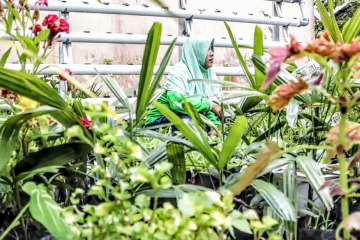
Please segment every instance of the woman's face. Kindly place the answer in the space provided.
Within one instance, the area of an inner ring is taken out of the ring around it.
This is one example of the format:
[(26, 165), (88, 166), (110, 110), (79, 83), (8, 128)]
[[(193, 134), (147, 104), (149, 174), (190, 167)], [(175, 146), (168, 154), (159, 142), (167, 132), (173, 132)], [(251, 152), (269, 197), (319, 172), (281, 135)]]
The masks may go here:
[(211, 68), (213, 65), (214, 57), (213, 48), (211, 45), (210, 48), (209, 48), (205, 63), (205, 68)]

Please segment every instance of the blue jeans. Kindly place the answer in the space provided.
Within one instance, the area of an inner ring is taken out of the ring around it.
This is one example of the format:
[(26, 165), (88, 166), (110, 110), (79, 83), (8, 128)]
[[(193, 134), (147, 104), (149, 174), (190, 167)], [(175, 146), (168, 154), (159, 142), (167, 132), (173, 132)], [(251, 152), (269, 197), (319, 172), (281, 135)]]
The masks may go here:
[[(147, 125), (146, 126), (146, 127), (150, 127), (163, 124), (172, 123), (164, 116), (162, 116), (160, 117), (152, 123), (151, 123)], [(182, 119), (187, 119), (191, 120), (191, 117), (188, 115), (177, 115)], [(172, 132), (178, 131), (178, 129), (174, 126), (172, 126)], [(211, 130), (207, 125), (204, 130), (207, 132), (209, 132)], [(156, 130), (155, 128), (154, 130)]]

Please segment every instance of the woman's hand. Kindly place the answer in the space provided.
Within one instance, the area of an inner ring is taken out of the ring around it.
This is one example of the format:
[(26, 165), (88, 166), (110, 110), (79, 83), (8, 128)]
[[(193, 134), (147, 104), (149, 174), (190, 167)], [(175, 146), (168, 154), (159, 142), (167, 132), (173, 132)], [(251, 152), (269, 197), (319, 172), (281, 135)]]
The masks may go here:
[(208, 131), (208, 136), (216, 136), (217, 134), (217, 133), (213, 128), (209, 133)]
[(222, 114), (221, 107), (218, 105), (214, 103), (213, 102), (211, 111), (214, 112), (215, 115), (219, 117), (217, 118), (221, 118)]

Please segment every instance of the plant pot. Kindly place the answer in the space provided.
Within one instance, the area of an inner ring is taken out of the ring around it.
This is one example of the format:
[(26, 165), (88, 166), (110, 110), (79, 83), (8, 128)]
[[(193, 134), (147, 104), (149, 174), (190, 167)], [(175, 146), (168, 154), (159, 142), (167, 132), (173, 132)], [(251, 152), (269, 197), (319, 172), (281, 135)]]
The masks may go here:
[[(306, 215), (303, 210), (310, 211), (307, 207), (307, 205), (309, 197), (309, 190), (311, 186), (306, 175), (300, 172), (297, 172), (297, 179), (298, 187), (297, 185), (298, 203), (298, 215), (301, 217), (307, 216)], [(283, 167), (277, 169), (271, 172), (279, 179), (279, 186), (281, 190), (283, 187), (283, 175), (285, 170), (287, 166), (283, 166)], [(310, 200), (314, 202), (319, 209), (325, 209), (325, 207), (322, 201), (316, 192), (317, 191), (313, 191)], [(334, 180), (339, 178), (338, 172), (334, 172), (330, 174), (325, 174), (323, 175), (326, 181), (332, 179)], [(323, 169), (328, 168), (326, 164), (318, 164), (319, 169)], [(317, 213), (318, 212), (313, 209), (311, 210), (315, 213)]]

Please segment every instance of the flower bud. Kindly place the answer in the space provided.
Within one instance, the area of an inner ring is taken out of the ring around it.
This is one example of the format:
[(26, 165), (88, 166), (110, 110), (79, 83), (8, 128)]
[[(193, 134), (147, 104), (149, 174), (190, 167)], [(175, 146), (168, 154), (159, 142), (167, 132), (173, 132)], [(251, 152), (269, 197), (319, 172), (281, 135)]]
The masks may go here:
[(40, 13), (39, 8), (40, 7), (36, 6), (35, 7), (32, 18), (33, 18), (34, 21), (38, 21), (39, 19)]

